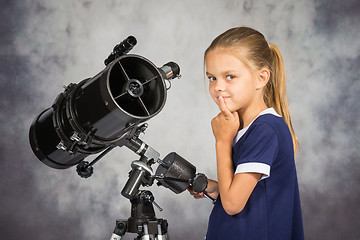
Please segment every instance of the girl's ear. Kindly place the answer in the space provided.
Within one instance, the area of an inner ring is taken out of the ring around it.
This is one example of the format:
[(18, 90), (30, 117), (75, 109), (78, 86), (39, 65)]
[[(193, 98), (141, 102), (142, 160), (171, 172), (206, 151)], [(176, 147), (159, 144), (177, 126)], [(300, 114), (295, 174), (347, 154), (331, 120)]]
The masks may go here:
[(257, 80), (257, 84), (256, 88), (259, 89), (263, 88), (267, 83), (269, 80), (270, 76), (270, 72), (268, 68), (261, 68), (263, 69), (259, 70)]

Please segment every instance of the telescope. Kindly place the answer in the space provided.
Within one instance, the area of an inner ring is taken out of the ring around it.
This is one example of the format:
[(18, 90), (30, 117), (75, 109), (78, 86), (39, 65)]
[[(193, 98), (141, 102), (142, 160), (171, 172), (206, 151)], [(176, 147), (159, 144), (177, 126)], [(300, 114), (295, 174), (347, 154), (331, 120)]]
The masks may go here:
[[(140, 136), (148, 127), (147, 121), (155, 116), (163, 109), (172, 80), (180, 77), (180, 67), (175, 62), (169, 62), (158, 68), (150, 61), (142, 56), (128, 53), (137, 44), (136, 37), (130, 36), (116, 45), (105, 61), (105, 68), (93, 77), (83, 80), (78, 83), (71, 83), (57, 96), (52, 105), (37, 116), (31, 125), (29, 133), (29, 139), (32, 150), (38, 159), (48, 166), (57, 169), (65, 169), (75, 166), (78, 174), (85, 179), (93, 175), (93, 166), (110, 151), (117, 147), (125, 146), (141, 157), (137, 160), (132, 161), (130, 176), (120, 194), (129, 199), (132, 204), (131, 217), (126, 220), (118, 220), (111, 239), (118, 240), (127, 232), (137, 233), (141, 239), (168, 239), (167, 230), (167, 221), (163, 219), (157, 219), (153, 210), (154, 198), (150, 191), (138, 190), (142, 186), (151, 186), (157, 179), (157, 184), (165, 187), (178, 194), (191, 187), (197, 192), (203, 192), (207, 186), (207, 177), (201, 173), (196, 173), (196, 167), (175, 152), (170, 153), (162, 159), (157, 151), (141, 140)], [(90, 163), (84, 160), (89, 156), (97, 153), (96, 158)], [(159, 164), (155, 172), (152, 168), (154, 163)]]

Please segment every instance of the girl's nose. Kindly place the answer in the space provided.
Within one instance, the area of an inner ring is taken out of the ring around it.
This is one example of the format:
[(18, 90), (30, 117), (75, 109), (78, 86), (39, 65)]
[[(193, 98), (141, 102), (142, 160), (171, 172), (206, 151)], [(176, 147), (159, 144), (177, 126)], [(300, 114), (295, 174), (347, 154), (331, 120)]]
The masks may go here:
[(224, 91), (225, 91), (226, 87), (226, 85), (225, 81), (224, 81), (220, 79), (218, 79), (217, 81), (216, 79), (215, 90), (219, 92)]

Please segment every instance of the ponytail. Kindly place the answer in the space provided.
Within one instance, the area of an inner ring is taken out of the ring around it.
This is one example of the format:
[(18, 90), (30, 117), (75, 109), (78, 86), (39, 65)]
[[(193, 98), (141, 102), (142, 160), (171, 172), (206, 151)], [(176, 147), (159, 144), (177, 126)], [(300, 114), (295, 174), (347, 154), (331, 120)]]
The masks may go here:
[(271, 64), (271, 69), (272, 73), (270, 77), (269, 81), (265, 88), (264, 97), (265, 104), (269, 107), (273, 107), (276, 112), (281, 115), (284, 120), (288, 126), (291, 134), (294, 148), (294, 153), (296, 154), (298, 147), (299, 143), (292, 125), (289, 108), (288, 107), (287, 97), (286, 92), (286, 82), (284, 62), (281, 54), (277, 46), (273, 44), (269, 44), (269, 45), (273, 60)]

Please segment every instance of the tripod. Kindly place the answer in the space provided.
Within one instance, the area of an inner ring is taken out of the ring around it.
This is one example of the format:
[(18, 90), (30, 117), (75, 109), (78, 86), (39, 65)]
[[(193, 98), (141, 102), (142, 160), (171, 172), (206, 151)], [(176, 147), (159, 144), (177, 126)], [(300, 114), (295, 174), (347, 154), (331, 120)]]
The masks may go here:
[(110, 240), (120, 240), (124, 236), (126, 232), (136, 233), (139, 235), (133, 240), (169, 240), (168, 234), (167, 230), (168, 226), (167, 220), (163, 219), (157, 219), (154, 212), (153, 203), (161, 210), (162, 210), (154, 201), (153, 194), (149, 191), (139, 190), (135, 197), (130, 200), (131, 204), (131, 217), (126, 220), (122, 219), (116, 220), (116, 224), (112, 235)]

